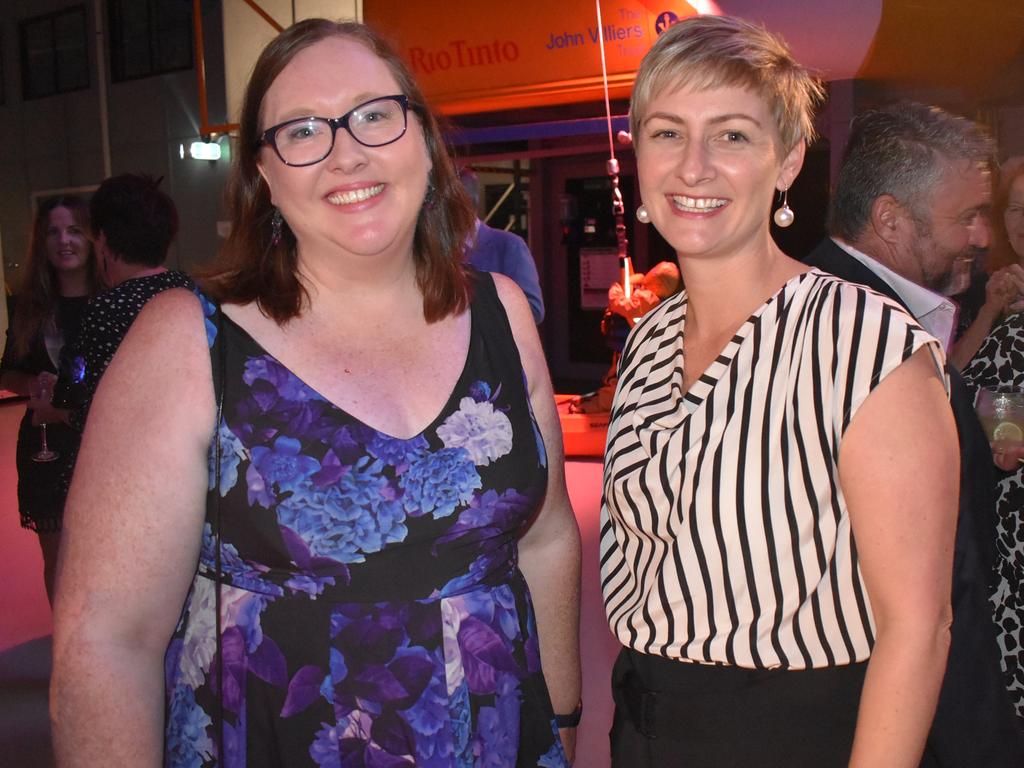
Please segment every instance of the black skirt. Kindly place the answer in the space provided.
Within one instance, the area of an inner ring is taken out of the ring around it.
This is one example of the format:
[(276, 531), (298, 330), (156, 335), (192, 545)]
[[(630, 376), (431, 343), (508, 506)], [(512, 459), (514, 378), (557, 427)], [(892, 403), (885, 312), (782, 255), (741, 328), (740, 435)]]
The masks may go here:
[(32, 413), (27, 411), (20, 425), (16, 453), (18, 476), (18, 503), (22, 526), (44, 534), (61, 531), (63, 513), (67, 492), (67, 477), (81, 440), (81, 434), (61, 423), (48, 424), (47, 429), (47, 442), (50, 449), (58, 453), (58, 459), (43, 463), (33, 461), (32, 456), (41, 449), (41, 429), (32, 425)]
[(737, 767), (782, 768), (828, 768), (848, 765), (867, 662), (837, 667), (803, 670), (757, 670), (682, 662), (622, 649), (613, 669), (612, 680), (615, 714), (610, 736), (613, 768)]

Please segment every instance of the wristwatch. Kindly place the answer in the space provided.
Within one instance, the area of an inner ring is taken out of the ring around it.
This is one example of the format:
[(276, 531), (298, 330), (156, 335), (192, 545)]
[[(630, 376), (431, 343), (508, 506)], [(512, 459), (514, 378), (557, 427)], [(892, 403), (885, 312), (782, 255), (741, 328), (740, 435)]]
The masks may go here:
[(582, 715), (582, 701), (580, 701), (572, 712), (567, 714), (555, 714), (554, 718), (556, 724), (559, 729), (566, 728), (574, 728), (578, 726)]

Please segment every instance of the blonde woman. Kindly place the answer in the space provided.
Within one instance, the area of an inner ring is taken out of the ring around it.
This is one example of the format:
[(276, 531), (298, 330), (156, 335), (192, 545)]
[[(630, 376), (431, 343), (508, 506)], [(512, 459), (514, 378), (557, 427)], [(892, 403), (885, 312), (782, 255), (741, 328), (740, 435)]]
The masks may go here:
[(693, 17), (667, 30), (641, 62), (629, 113), (643, 204), (638, 212), (676, 249), (685, 290), (657, 306), (634, 327), (623, 353), (607, 441), (602, 529), (602, 585), (610, 626), (624, 646), (612, 674), (616, 711), (611, 742), (615, 766), (917, 766), (935, 707), (949, 643), (951, 561), (957, 492), (956, 434), (947, 398), (941, 346), (894, 303), (797, 262), (779, 250), (769, 231), (772, 199), (783, 198), (775, 219), (783, 227), (793, 219), (785, 196), (801, 168), (819, 88), (779, 40), (760, 28), (730, 17)]

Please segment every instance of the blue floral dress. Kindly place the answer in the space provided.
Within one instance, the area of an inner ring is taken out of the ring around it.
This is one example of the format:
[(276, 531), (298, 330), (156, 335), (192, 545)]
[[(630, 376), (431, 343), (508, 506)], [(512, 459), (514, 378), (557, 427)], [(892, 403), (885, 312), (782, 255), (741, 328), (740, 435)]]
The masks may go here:
[(566, 766), (541, 668), (535, 620), (527, 586), (517, 566), (517, 535), (539, 507), (546, 488), (546, 453), (529, 404), (522, 367), (507, 319), (488, 274), (476, 280), (469, 351), (463, 373), (442, 412), (419, 436), (399, 440), (364, 424), (320, 396), (203, 297), (220, 417), (212, 447), (207, 519), (198, 570), (165, 659), (167, 700), (165, 762), (167, 766), (321, 766), (325, 768), (423, 766)]

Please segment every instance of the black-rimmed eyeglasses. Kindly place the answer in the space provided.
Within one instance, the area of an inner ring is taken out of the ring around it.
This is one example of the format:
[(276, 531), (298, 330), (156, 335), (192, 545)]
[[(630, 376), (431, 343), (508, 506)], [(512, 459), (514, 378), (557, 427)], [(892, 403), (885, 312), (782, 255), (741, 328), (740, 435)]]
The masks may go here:
[(265, 144), (272, 147), (282, 162), (290, 166), (307, 166), (320, 162), (329, 155), (333, 148), (337, 130), (342, 127), (359, 143), (368, 147), (380, 147), (394, 142), (403, 136), (407, 128), (408, 98), (403, 94), (372, 99), (359, 105), (340, 117), (330, 118), (312, 116), (292, 119), (268, 128), (260, 137), (259, 145)]

